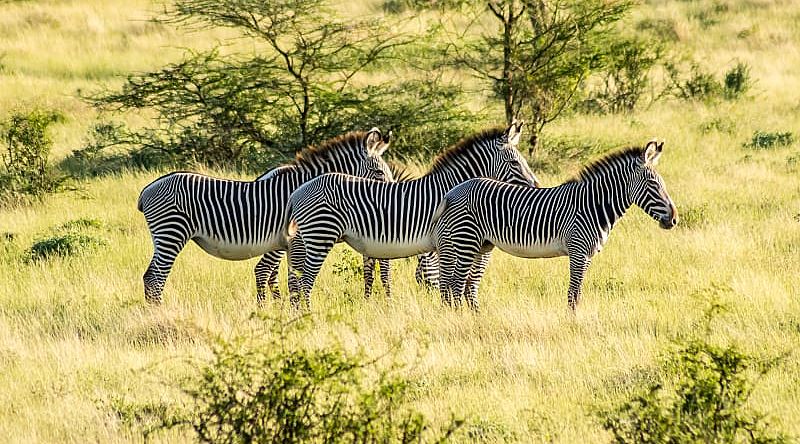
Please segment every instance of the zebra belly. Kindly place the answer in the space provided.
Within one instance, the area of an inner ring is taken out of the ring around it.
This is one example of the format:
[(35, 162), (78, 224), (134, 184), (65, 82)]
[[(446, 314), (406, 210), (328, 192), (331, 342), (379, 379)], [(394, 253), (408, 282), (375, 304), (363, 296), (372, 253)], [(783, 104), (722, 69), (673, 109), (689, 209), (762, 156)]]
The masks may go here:
[(429, 238), (420, 238), (413, 241), (404, 243), (396, 242), (388, 242), (367, 238), (363, 238), (346, 233), (342, 239), (357, 251), (369, 257), (381, 259), (394, 259), (414, 256), (426, 252), (431, 251), (433, 247)]
[(567, 255), (566, 247), (559, 241), (555, 241), (544, 243), (537, 243), (530, 245), (520, 245), (505, 243), (501, 241), (495, 241), (490, 241), (498, 248), (505, 252), (515, 256), (527, 258), (549, 258), (563, 256)]
[(231, 260), (244, 260), (260, 256), (269, 251), (280, 249), (275, 243), (269, 240), (261, 243), (245, 244), (239, 244), (208, 237), (198, 237), (191, 238), (198, 246), (209, 254), (222, 259)]

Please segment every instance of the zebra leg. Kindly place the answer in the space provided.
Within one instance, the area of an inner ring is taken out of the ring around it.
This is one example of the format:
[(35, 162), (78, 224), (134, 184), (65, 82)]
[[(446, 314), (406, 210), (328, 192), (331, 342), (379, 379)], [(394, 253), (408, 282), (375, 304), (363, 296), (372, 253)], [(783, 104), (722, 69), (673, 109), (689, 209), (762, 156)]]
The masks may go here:
[(171, 240), (154, 237), (154, 251), (152, 259), (146, 271), (143, 276), (145, 299), (148, 303), (159, 304), (162, 302), (162, 294), (165, 283), (177, 256), (186, 244), (186, 240), (169, 239)]
[(428, 288), (435, 288), (439, 286), (439, 261), (437, 253), (433, 251), (432, 252), (424, 253), (417, 256), (418, 262), (415, 272), (415, 278), (417, 283), (422, 286)]
[(364, 295), (367, 300), (371, 297), (374, 280), (374, 275), (376, 259), (367, 257), (364, 254), (363, 259), (364, 289)]
[(336, 241), (340, 237), (337, 235), (331, 236), (329, 232), (310, 233), (306, 232), (295, 236), (290, 243), (293, 250), (296, 246), (298, 237), (303, 246), (303, 259), (301, 264), (295, 257), (295, 251), (291, 252), (291, 259), (294, 267), (300, 264), (299, 285), (299, 292), (305, 300), (308, 309), (311, 310), (311, 300), (310, 296), (317, 276), (325, 260)]
[(472, 265), (467, 279), (465, 297), (467, 303), (470, 308), (476, 312), (479, 310), (478, 295), (478, 291), (480, 282), (485, 273), (491, 254), (491, 250), (484, 253), (479, 253), (476, 257)]
[(572, 312), (574, 313), (581, 297), (581, 287), (587, 270), (591, 261), (591, 257), (576, 254), (576, 255), (569, 255), (570, 269), (570, 280), (568, 292), (568, 305)]
[(305, 245), (301, 236), (299, 232), (296, 235), (289, 239), (288, 244), (287, 256), (288, 268), (288, 281), (289, 297), (291, 305), (295, 309), (299, 309), (299, 303), (301, 290), (299, 280), (303, 273), (303, 266), (305, 259)]
[(386, 299), (391, 299), (391, 279), (390, 260), (386, 259), (378, 259), (381, 280), (383, 285), (384, 290)]
[(257, 300), (260, 306), (266, 299), (267, 287), (273, 299), (281, 299), (280, 290), (278, 284), (278, 266), (283, 255), (283, 251), (278, 250), (269, 252), (263, 255), (257, 264), (254, 270), (257, 294)]
[(465, 292), (468, 274), (479, 253), (479, 246), (457, 245), (450, 241), (446, 241), (439, 247), (440, 279), (439, 283), (442, 300), (445, 305), (459, 307), (461, 302), (461, 297)]

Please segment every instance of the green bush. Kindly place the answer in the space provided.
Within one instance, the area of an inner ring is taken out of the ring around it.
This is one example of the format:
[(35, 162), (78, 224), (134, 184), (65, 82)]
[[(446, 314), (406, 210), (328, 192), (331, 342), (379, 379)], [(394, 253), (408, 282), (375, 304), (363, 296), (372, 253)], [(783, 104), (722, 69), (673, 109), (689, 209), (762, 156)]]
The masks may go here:
[(750, 66), (742, 62), (737, 62), (735, 66), (726, 72), (723, 84), (725, 97), (729, 99), (734, 99), (740, 97), (750, 89), (752, 85), (752, 81), (750, 73)]
[(434, 430), (424, 416), (409, 407), (407, 398), (408, 382), (398, 374), (399, 367), (393, 363), (388, 370), (379, 366), (380, 360), (368, 358), (363, 351), (350, 352), (334, 339), (319, 347), (292, 346), (292, 339), (310, 325), (307, 318), (287, 322), (269, 321), (269, 331), (239, 337), (232, 340), (219, 340), (213, 348), (211, 361), (201, 369), (197, 377), (184, 389), (193, 402), (180, 420), (170, 413), (165, 415), (163, 427), (188, 427), (200, 441), (233, 443), (248, 442), (313, 443), (386, 443), (441, 442), (448, 438), (461, 423), (453, 421), (444, 431)]
[(27, 113), (16, 112), (0, 126), (0, 136), (6, 149), (2, 156), (2, 169), (0, 169), (0, 201), (11, 202), (19, 202), (29, 198), (40, 198), (49, 193), (59, 191), (62, 187), (65, 178), (55, 175), (49, 165), (48, 161), (53, 142), (48, 132), (50, 125), (63, 120), (61, 115), (52, 111), (34, 110)]
[(670, 84), (669, 88), (672, 94), (679, 99), (688, 100), (707, 100), (716, 98), (722, 93), (722, 85), (714, 78), (713, 74), (705, 71), (696, 63), (692, 62), (687, 72), (684, 72), (682, 68), (677, 64), (673, 62), (669, 62), (665, 66), (669, 79)]
[(775, 132), (755, 131), (750, 141), (744, 144), (745, 148), (758, 149), (768, 149), (778, 147), (788, 146), (794, 143), (794, 135), (790, 132)]
[(665, 369), (669, 376), (662, 381), (648, 385), (618, 405), (599, 412), (603, 427), (613, 435), (613, 442), (626, 444), (671, 443), (777, 443), (791, 442), (790, 438), (778, 431), (773, 430), (760, 413), (752, 411), (747, 405), (757, 380), (779, 364), (780, 359), (766, 359), (747, 354), (734, 345), (715, 345), (710, 340), (710, 322), (721, 306), (715, 305), (707, 312), (705, 335), (678, 342), (677, 347), (666, 359)]
[(108, 244), (105, 240), (96, 237), (78, 233), (67, 233), (44, 238), (37, 241), (29, 248), (26, 254), (26, 261), (30, 262), (48, 259), (52, 257), (67, 257), (77, 255)]
[(88, 218), (71, 220), (50, 229), (50, 235), (36, 240), (23, 256), (24, 261), (29, 262), (44, 260), (54, 257), (70, 257), (94, 250), (99, 247), (107, 245), (106, 240), (96, 235), (96, 231), (104, 227), (104, 223), (98, 219)]

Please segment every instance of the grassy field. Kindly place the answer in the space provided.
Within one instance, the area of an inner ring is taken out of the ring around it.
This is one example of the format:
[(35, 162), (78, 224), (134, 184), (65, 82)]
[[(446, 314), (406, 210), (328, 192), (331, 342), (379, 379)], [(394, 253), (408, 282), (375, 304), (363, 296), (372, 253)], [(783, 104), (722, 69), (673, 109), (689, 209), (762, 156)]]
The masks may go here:
[[(590, 268), (577, 316), (566, 313), (567, 259), (530, 261), (495, 253), (480, 291), (483, 313), (454, 312), (440, 306), (437, 295), (415, 286), (412, 260), (394, 261), (395, 300), (360, 299), (361, 278), (344, 279), (332, 273), (332, 263), (346, 259), (345, 247), (338, 247), (321, 274), (313, 299), (318, 312), (337, 315), (358, 328), (357, 334), (334, 322), (303, 340), (320, 342), (330, 329), (340, 331), (349, 346), (361, 345), (379, 354), (399, 339), (409, 361), (415, 407), (442, 422), (452, 413), (469, 418), (461, 440), (489, 442), (607, 442), (608, 438), (591, 414), (595, 406), (621, 399), (639, 383), (658, 374), (657, 359), (674, 337), (695, 327), (711, 293), (731, 308), (715, 325), (714, 338), (733, 341), (749, 352), (772, 355), (790, 352), (784, 364), (760, 381), (751, 403), (789, 434), (800, 435), (800, 194), (800, 144), (758, 151), (743, 146), (756, 130), (800, 132), (800, 1), (704, 0), (692, 2), (645, 2), (632, 14), (631, 23), (644, 19), (669, 21), (678, 47), (690, 52), (718, 77), (737, 60), (749, 63), (757, 83), (747, 99), (714, 103), (663, 102), (629, 115), (567, 117), (548, 127), (545, 137), (595, 141), (604, 146), (639, 144), (655, 136), (667, 140), (659, 169), (683, 218), (680, 227), (666, 232), (635, 207), (620, 223)], [(13, 241), (0, 239), (0, 437), (9, 442), (141, 442), (141, 428), (153, 422), (148, 407), (170, 404), (179, 394), (176, 382), (193, 370), (186, 358), (207, 358), (214, 335), (229, 337), (258, 322), (249, 317), (256, 308), (252, 269), (256, 261), (228, 262), (212, 258), (191, 244), (181, 254), (166, 287), (163, 307), (145, 305), (141, 278), (152, 252), (148, 231), (135, 203), (140, 190), (160, 172), (130, 172), (80, 183), (80, 191), (62, 193), (33, 206), (0, 209), (0, 232), (15, 233)], [(147, 0), (0, 2), (0, 116), (35, 105), (61, 110), (68, 119), (55, 128), (55, 161), (80, 147), (94, 114), (77, 96), (79, 90), (118, 85), (126, 72), (157, 67), (181, 55), (176, 47), (206, 47), (225, 34), (188, 34), (147, 21), (159, 7)], [(87, 229), (107, 242), (93, 252), (70, 258), (26, 263), (24, 250), (62, 224), (80, 218), (96, 219), (100, 226)], [(559, 168), (537, 174), (548, 185), (556, 185), (578, 171), (579, 161), (559, 152), (546, 155), (565, 158)], [(190, 439), (174, 432), (155, 436), (157, 440)], [(271, 316), (287, 311), (277, 303), (263, 309)]]

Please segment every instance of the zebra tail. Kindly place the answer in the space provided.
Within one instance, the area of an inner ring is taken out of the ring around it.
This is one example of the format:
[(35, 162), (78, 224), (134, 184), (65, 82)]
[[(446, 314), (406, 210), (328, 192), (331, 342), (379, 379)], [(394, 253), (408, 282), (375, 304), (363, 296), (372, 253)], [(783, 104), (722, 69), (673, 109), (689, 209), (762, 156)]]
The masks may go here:
[(296, 234), (298, 227), (297, 223), (292, 216), (293, 210), (293, 200), (290, 198), (284, 210), (282, 221), (283, 237), (288, 246), (288, 240)]

